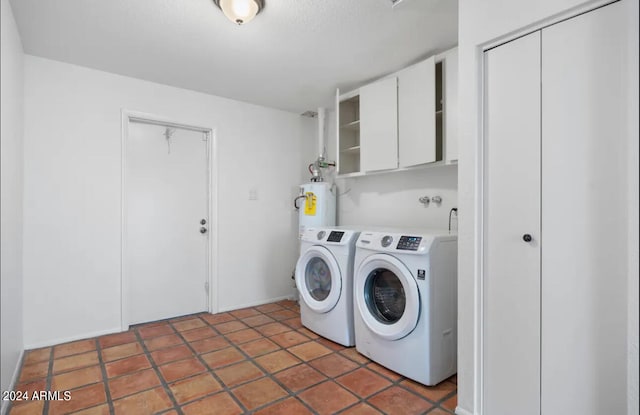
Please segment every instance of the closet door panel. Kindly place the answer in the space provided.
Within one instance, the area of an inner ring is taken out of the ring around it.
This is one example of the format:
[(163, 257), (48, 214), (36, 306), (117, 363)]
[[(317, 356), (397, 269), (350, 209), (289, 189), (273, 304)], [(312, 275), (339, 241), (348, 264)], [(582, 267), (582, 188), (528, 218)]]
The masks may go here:
[(583, 414), (626, 413), (626, 274), (626, 171), (625, 137), (627, 92), (625, 66), (628, 48), (623, 2), (618, 2), (542, 30), (542, 289), (542, 414)]
[[(486, 52), (485, 57), (485, 110), (483, 208), (484, 237), (483, 274), (483, 413), (494, 415), (540, 415), (540, 252), (539, 248), (540, 220), (540, 33), (536, 32)], [(533, 239), (526, 243), (523, 237), (527, 233)]]

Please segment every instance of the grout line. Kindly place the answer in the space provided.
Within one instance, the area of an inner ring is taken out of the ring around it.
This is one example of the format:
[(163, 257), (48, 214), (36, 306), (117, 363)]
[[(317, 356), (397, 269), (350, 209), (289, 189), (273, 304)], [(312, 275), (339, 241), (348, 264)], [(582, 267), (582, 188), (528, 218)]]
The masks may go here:
[(110, 415), (114, 415), (115, 411), (111, 395), (108, 381), (108, 377), (105, 363), (102, 356), (102, 349), (99, 341), (99, 337), (96, 337), (95, 340), (96, 351), (98, 356), (99, 365), (103, 379), (104, 388)]
[[(47, 374), (45, 390), (50, 392), (52, 385), (53, 374), (54, 358), (54, 350), (55, 346), (51, 346), (49, 362), (48, 369), (48, 374)], [(49, 411), (50, 401), (45, 399), (43, 407), (43, 414), (48, 414)]]

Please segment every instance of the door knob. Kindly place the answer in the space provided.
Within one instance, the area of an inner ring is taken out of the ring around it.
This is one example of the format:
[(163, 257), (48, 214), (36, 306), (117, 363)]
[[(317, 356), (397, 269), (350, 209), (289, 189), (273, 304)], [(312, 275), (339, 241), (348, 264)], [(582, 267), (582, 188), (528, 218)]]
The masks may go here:
[(523, 240), (526, 242), (531, 242), (533, 238), (532, 237), (530, 234), (524, 234), (523, 236)]
[(205, 225), (207, 223), (206, 219), (202, 219), (200, 222), (201, 225)]
[(207, 232), (207, 228), (203, 227), (200, 228), (200, 233), (204, 234), (205, 233)]

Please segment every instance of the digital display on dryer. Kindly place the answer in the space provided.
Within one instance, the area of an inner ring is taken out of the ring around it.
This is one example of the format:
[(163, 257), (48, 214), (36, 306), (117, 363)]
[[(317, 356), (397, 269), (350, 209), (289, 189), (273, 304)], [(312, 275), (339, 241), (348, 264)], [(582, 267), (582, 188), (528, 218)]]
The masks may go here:
[(342, 238), (345, 233), (344, 231), (331, 231), (328, 238), (327, 237), (327, 242), (340, 242)]
[(399, 250), (404, 250), (417, 251), (421, 242), (422, 237), (410, 236), (401, 236), (396, 248)]

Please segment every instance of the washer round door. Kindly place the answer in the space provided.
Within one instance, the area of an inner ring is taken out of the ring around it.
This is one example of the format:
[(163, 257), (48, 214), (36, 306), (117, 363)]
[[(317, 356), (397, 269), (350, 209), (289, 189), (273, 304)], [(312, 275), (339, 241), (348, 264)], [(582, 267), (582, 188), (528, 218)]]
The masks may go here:
[(420, 312), (420, 298), (417, 283), (408, 268), (394, 256), (383, 254), (376, 254), (368, 257), (361, 263), (355, 275), (355, 298), (358, 311), (368, 329), (381, 338), (388, 340), (397, 340), (406, 336), (416, 327)]
[(341, 294), (342, 280), (340, 269), (336, 260), (329, 250), (321, 246), (312, 246), (303, 253), (297, 262), (295, 276), (296, 285), (301, 296), (306, 305), (314, 311), (320, 313), (326, 313), (333, 309), (337, 304)]

